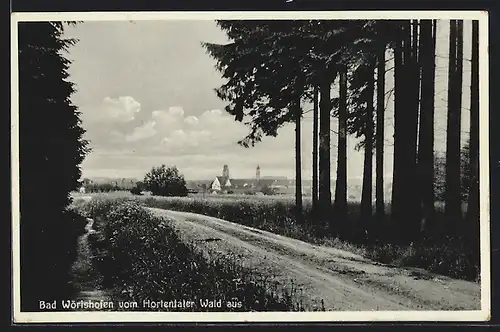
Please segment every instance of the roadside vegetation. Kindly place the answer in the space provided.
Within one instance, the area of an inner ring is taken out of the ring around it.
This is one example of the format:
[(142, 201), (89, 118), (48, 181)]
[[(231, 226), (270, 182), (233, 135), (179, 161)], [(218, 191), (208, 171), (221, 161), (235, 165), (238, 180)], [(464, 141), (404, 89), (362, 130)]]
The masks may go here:
[[(226, 197), (208, 196), (204, 197), (139, 197), (147, 206), (202, 214), (261, 229), (282, 235), (313, 243), (329, 245), (342, 249), (352, 251), (379, 262), (393, 265), (423, 268), (436, 273), (467, 280), (477, 280), (479, 276), (479, 245), (474, 240), (464, 236), (455, 238), (447, 237), (428, 237), (424, 240), (407, 244), (399, 240), (399, 233), (394, 231), (396, 226), (388, 221), (375, 227), (369, 227), (366, 233), (360, 234), (356, 227), (360, 220), (360, 203), (348, 203), (347, 226), (339, 230), (331, 230), (325, 225), (318, 225), (315, 221), (310, 202), (306, 201), (304, 205), (304, 214), (300, 223), (296, 218), (293, 199), (286, 200), (281, 198), (274, 199), (270, 198), (262, 199), (237, 198), (233, 199)], [(437, 218), (444, 218), (444, 212), (442, 208), (436, 207)]]
[[(103, 278), (102, 283), (105, 288), (110, 290), (116, 299), (134, 301), (140, 304), (144, 301), (177, 300), (191, 300), (195, 303), (194, 307), (182, 309), (188, 311), (280, 311), (301, 310), (301, 304), (295, 300), (296, 289), (291, 286), (281, 287), (267, 282), (265, 276), (260, 277), (238, 265), (235, 261), (227, 258), (209, 257), (198, 251), (194, 245), (183, 243), (169, 224), (170, 220), (153, 216), (139, 201), (124, 198), (97, 198), (85, 203), (80, 202), (77, 208), (81, 214), (93, 219), (95, 232), (88, 238), (94, 258), (95, 267)], [(220, 300), (222, 307), (203, 307), (199, 301)], [(165, 311), (164, 308), (144, 308), (139, 304), (139, 310), (156, 310)]]

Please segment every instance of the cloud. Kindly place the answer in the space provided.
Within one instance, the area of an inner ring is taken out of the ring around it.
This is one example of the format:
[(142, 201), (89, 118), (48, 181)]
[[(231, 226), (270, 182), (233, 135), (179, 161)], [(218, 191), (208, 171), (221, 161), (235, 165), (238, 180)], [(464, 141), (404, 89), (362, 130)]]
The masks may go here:
[(187, 115), (182, 107), (177, 106), (162, 110), (158, 110), (152, 111), (149, 119), (139, 127), (134, 129), (127, 142), (142, 142), (147, 141), (150, 145), (150, 152), (177, 154), (212, 153), (219, 152), (225, 148), (229, 148), (237, 144), (237, 141), (244, 137), (248, 131), (244, 124), (236, 122), (228, 115), (217, 109), (211, 110), (207, 110), (198, 117), (193, 115)]
[(131, 96), (122, 96), (117, 98), (105, 97), (97, 107), (87, 107), (82, 110), (82, 118), (84, 126), (87, 130), (86, 138), (90, 140), (91, 146), (108, 149), (138, 151), (144, 154), (177, 154), (181, 155), (217, 153), (237, 146), (237, 141), (241, 139), (248, 133), (248, 129), (244, 124), (237, 122), (229, 115), (219, 109), (207, 110), (198, 116), (187, 114), (181, 106), (171, 106), (165, 109), (154, 110), (149, 112), (141, 110), (141, 104)]
[[(130, 96), (121, 96), (117, 98), (106, 97), (102, 99), (100, 103), (96, 105), (80, 107), (81, 117), (83, 126), (86, 130), (85, 137), (90, 143), (93, 148), (102, 148), (118, 147), (128, 142), (136, 140), (139, 137), (145, 135), (144, 131), (146, 128), (135, 128), (139, 126), (138, 121), (141, 115), (141, 104)], [(130, 137), (126, 136), (133, 135)]]
[(194, 116), (189, 116), (184, 119), (184, 121), (188, 124), (194, 126), (198, 124), (199, 122), (198, 118)]
[(101, 110), (98, 114), (100, 115), (99, 120), (103, 121), (122, 122), (129, 122), (134, 120), (137, 113), (140, 112), (140, 108), (141, 104), (132, 97), (128, 96), (120, 97), (114, 99), (109, 97), (105, 97), (102, 103)]
[(178, 106), (173, 106), (169, 108), (168, 112), (173, 115), (183, 117), (184, 115), (184, 111), (182, 107)]
[[(115, 168), (125, 174), (144, 174), (154, 165), (166, 164), (175, 165), (189, 178), (209, 178), (220, 173), (222, 165), (229, 164), (233, 175), (237, 177), (248, 177), (255, 175), (255, 167), (259, 163), (263, 175), (284, 175), (292, 178), (294, 174), (295, 156), (295, 126), (292, 122), (279, 129), (277, 137), (264, 137), (263, 141), (250, 148), (243, 148), (236, 143), (248, 134), (249, 128), (241, 122), (236, 122), (232, 116), (218, 109), (210, 109), (196, 116), (187, 112), (180, 105), (152, 111), (140, 110), (140, 104), (131, 97), (122, 97), (116, 99), (106, 98), (102, 108), (108, 111), (108, 118), (115, 118), (115, 121), (89, 123), (84, 121), (83, 126), (87, 128), (91, 137), (91, 147), (95, 149), (86, 159), (84, 169), (94, 170)], [(305, 178), (310, 177), (312, 149), (312, 119), (304, 119), (302, 123), (302, 166)], [(349, 151), (349, 177), (361, 175), (362, 152)], [(336, 135), (332, 135), (332, 177), (336, 169)], [(336, 128), (336, 120), (332, 118), (332, 128)]]
[(157, 132), (155, 128), (156, 122), (154, 121), (150, 121), (138, 127), (134, 128), (133, 132), (125, 137), (126, 142), (135, 142), (150, 138), (154, 136), (158, 133)]
[(122, 96), (117, 98), (105, 97), (98, 105), (80, 107), (82, 121), (89, 127), (96, 126), (106, 126), (110, 124), (114, 126), (126, 124), (134, 121), (141, 111), (141, 104), (132, 97), (130, 96)]

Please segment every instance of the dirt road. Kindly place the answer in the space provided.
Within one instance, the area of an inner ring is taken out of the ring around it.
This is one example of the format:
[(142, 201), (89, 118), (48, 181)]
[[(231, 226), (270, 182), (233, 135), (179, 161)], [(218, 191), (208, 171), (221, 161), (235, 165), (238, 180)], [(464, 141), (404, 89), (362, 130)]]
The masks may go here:
[(282, 285), (291, 285), (291, 279), (298, 290), (298, 299), (308, 311), (320, 309), (335, 310), (480, 310), (480, 285), (476, 283), (435, 275), (420, 269), (401, 268), (389, 266), (374, 262), (352, 253), (329, 247), (319, 246), (211, 217), (190, 213), (149, 208), (155, 215), (172, 218), (174, 226), (185, 241), (195, 244), (208, 255), (220, 255), (226, 259), (234, 259), (244, 266), (253, 269), (255, 273), (268, 276), (272, 280)]

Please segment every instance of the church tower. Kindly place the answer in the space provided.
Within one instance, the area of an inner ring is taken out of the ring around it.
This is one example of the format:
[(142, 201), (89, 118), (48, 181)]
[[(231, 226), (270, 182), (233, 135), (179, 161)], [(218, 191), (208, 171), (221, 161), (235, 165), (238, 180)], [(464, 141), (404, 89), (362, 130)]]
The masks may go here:
[(260, 179), (260, 167), (261, 166), (257, 165), (256, 170), (256, 180), (259, 181)]
[(229, 178), (229, 170), (228, 165), (224, 165), (223, 168), (222, 176), (225, 177)]

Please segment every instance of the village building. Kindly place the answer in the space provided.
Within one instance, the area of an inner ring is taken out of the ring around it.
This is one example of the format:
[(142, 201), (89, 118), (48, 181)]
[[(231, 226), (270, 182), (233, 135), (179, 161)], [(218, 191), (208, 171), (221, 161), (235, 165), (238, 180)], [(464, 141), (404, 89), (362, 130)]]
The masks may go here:
[(259, 164), (256, 168), (255, 178), (246, 179), (242, 178), (231, 178), (228, 165), (224, 165), (223, 168), (222, 175), (215, 178), (210, 185), (210, 193), (215, 194), (256, 194), (261, 193), (264, 191), (270, 192), (274, 189), (287, 188), (292, 183), (285, 178), (279, 177), (272, 177), (262, 178)]

